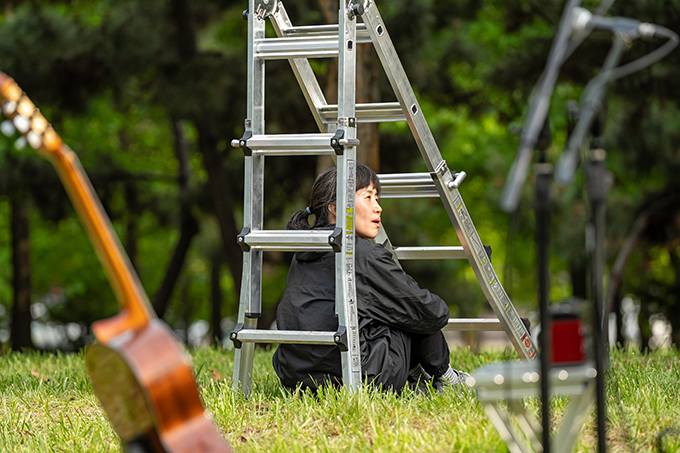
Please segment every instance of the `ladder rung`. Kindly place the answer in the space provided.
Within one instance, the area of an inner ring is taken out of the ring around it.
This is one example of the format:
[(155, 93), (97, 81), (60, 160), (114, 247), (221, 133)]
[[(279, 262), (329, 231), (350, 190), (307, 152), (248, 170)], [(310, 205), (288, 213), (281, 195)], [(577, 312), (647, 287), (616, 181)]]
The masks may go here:
[(427, 247), (425, 246), (419, 247), (394, 247), (394, 251), (399, 260), (421, 260), (444, 259), (466, 259), (467, 256), (463, 247), (461, 246), (433, 246)]
[[(323, 25), (321, 26), (308, 26), (294, 27), (282, 30), (284, 37), (258, 39), (254, 40), (254, 50), (256, 58), (268, 60), (295, 58), (332, 58), (338, 56), (338, 45), (339, 41), (338, 30), (338, 25)], [(356, 43), (373, 43), (364, 25), (357, 27)]]
[(281, 38), (267, 38), (255, 40), (254, 47), (255, 57), (264, 60), (274, 60), (294, 58), (332, 58), (338, 56), (338, 38), (322, 37), (285, 37)]
[(235, 338), (232, 332), (232, 340), (236, 339), (240, 342), (273, 343), (300, 344), (310, 344), (333, 345), (337, 345), (335, 340), (337, 332), (303, 331), (264, 330), (243, 329), (237, 332)]
[[(406, 118), (400, 105), (397, 101), (390, 103), (356, 104), (356, 120), (360, 123), (385, 122), (390, 122), (405, 121)], [(338, 108), (336, 104), (319, 107), (319, 111), (325, 123), (332, 123), (337, 122), (337, 114)]]
[[(339, 28), (338, 24), (332, 25), (295, 26), (283, 29), (282, 34), (287, 37), (309, 37), (313, 36), (326, 37), (334, 37), (337, 41)], [(365, 24), (361, 23), (356, 25), (357, 37), (357, 42), (362, 43), (372, 42)]]
[(503, 328), (498, 318), (450, 318), (447, 325), (442, 330), (465, 331), (503, 331)]
[(381, 198), (402, 198), (425, 197), (440, 197), (437, 189), (429, 173), (412, 173), (410, 174), (387, 174), (379, 175), (379, 179), (381, 184)]
[(335, 231), (323, 230), (258, 230), (240, 234), (238, 237), (238, 244), (246, 251), (252, 249), (274, 251), (320, 251), (324, 252), (333, 251), (340, 246), (341, 236), (341, 230), (337, 227)]
[(340, 135), (327, 133), (323, 134), (317, 133), (315, 134), (294, 134), (272, 135), (255, 135), (232, 141), (232, 146), (249, 150), (256, 154), (269, 155), (312, 155), (337, 154), (342, 152), (342, 145), (358, 145), (358, 140), (343, 140)]

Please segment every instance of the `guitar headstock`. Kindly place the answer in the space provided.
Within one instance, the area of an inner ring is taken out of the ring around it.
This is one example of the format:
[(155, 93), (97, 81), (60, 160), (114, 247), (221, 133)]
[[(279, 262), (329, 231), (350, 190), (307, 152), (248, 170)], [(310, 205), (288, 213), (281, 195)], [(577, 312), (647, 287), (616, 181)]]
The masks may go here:
[(0, 109), (10, 123), (4, 122), (0, 127), (4, 133), (11, 136), (15, 129), (26, 138), (29, 145), (36, 150), (44, 149), (53, 153), (59, 152), (63, 142), (51, 125), (45, 118), (40, 111), (12, 78), (0, 71)]

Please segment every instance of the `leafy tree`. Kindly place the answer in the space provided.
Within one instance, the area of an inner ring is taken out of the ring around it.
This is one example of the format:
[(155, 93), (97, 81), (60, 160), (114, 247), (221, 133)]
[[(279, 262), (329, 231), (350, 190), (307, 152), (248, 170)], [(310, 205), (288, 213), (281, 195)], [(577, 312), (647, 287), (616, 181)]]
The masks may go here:
[[(67, 2), (15, 2), (0, 18), (0, 67), (17, 79), (81, 158), (149, 293), (156, 293), (155, 304), (171, 324), (208, 317), (210, 294), (236, 304), (242, 255), (233, 238), (240, 229), (243, 168), (243, 156), (228, 144), (244, 130), (246, 73), (246, 23), (240, 16), (247, 2), (128, 0), (82, 0)], [(483, 240), (493, 247), (493, 262), (515, 304), (526, 311), (535, 308), (532, 193), (530, 177), (517, 214), (509, 217), (496, 207), (518, 144), (516, 135), (527, 109), (529, 94), (544, 66), (565, 2), (555, 1), (392, 0), (378, 5), (449, 167), (469, 173), (461, 190)], [(603, 136), (612, 178), (608, 210), (608, 263), (613, 264), (613, 293), (637, 295), (649, 311), (664, 311), (679, 331), (680, 320), (673, 318), (678, 291), (677, 201), (651, 215), (650, 209), (677, 192), (678, 87), (673, 78), (678, 68), (677, 50), (655, 66), (609, 84), (609, 114)], [(7, 143), (2, 152), (0, 212), (9, 215), (7, 200), (21, 189), (31, 197), (32, 284), (34, 296), (45, 295), (53, 285), (65, 288), (66, 302), (53, 315), (88, 323), (115, 311), (112, 297), (53, 174), (33, 160), (41, 185), (21, 173)], [(553, 300), (584, 293), (587, 271), (583, 238), (588, 210), (581, 173), (569, 188), (555, 187), (551, 263)], [(586, 82), (596, 75), (612, 41), (609, 33), (593, 33), (563, 66), (549, 113), (554, 138), (547, 160), (555, 163), (566, 141), (565, 101), (579, 98)], [(265, 228), (282, 228), (291, 212), (304, 207), (311, 183), (321, 164), (310, 158), (289, 158), (266, 165)], [(397, 245), (455, 243), (457, 238), (442, 207), (436, 201), (386, 201), (384, 218), (387, 230)], [(316, 127), (286, 61), (267, 63), (267, 132), (314, 132)], [(471, 269), (463, 262), (405, 263), (421, 283), (449, 300), (453, 315), (474, 316), (486, 306)], [(383, 173), (425, 171), (421, 158), (405, 123), (379, 126), (379, 159), (376, 163), (376, 130), (359, 129), (374, 145), (374, 152), (359, 151)], [(678, 23), (678, 1), (615, 3), (609, 14), (635, 17), (672, 28)], [(268, 323), (285, 283), (288, 255), (269, 253), (265, 254), (263, 303)], [(309, 0), (285, 4), (294, 23), (303, 25), (332, 20), (338, 5), (326, 0)], [(376, 76), (375, 54), (361, 48), (367, 83), (367, 100), (393, 100), (386, 77)], [(0, 230), (0, 296), (9, 307), (9, 235)], [(330, 101), (333, 95), (333, 61), (313, 61), (313, 67)], [(623, 60), (632, 61), (659, 44), (636, 41)], [(221, 257), (229, 276), (211, 275)], [(585, 0), (584, 6), (593, 10), (598, 3)]]

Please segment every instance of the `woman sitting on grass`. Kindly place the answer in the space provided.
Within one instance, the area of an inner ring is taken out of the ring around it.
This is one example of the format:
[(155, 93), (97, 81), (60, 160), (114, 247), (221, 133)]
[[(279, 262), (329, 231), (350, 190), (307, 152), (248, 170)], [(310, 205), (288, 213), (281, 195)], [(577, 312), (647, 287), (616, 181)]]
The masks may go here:
[[(448, 387), (466, 385), (467, 374), (453, 369), (449, 363), (449, 349), (441, 330), (449, 320), (448, 305), (439, 297), (422, 288), (395, 263), (390, 252), (381, 245), (371, 241), (378, 235), (382, 209), (379, 204), (380, 182), (375, 172), (365, 165), (358, 164), (356, 174), (355, 231), (355, 270), (362, 373), (365, 381), (383, 389), (402, 389), (408, 381), (414, 389), (422, 389), (430, 379), (434, 388), (441, 392)], [(285, 290), (277, 310), (277, 326), (279, 330), (334, 331), (339, 327), (335, 311), (335, 256), (333, 252), (297, 252), (292, 260)], [(274, 368), (284, 386), (291, 389), (298, 387), (315, 390), (326, 383), (342, 385), (341, 353), (337, 346), (317, 345), (280, 344), (273, 358)], [(288, 230), (333, 230), (336, 222), (336, 167), (331, 167), (317, 177), (312, 189), (309, 207), (294, 214), (286, 225)], [(315, 217), (314, 225), (310, 226), (308, 220), (312, 213)]]

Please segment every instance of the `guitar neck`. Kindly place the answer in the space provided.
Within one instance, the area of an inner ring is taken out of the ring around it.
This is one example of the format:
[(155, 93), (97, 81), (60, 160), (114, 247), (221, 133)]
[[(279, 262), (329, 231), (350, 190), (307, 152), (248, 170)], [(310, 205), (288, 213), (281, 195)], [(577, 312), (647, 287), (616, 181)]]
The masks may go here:
[(5, 74), (0, 72), (0, 91), (3, 113), (11, 119), (16, 127), (27, 139), (30, 145), (53, 164), (67, 192), (104, 268), (115, 295), (121, 307), (121, 317), (106, 329), (94, 329), (98, 340), (103, 342), (128, 329), (145, 326), (155, 314), (146, 294), (114, 230), (112, 225), (75, 153), (66, 145), (18, 86), (15, 81)]

